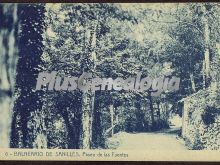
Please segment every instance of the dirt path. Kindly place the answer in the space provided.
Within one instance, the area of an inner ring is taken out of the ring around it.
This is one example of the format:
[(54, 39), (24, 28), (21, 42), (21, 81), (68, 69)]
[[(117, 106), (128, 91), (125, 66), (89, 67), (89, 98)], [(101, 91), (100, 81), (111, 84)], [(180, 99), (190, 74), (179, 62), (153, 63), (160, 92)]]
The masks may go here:
[(174, 150), (172, 151), (179, 150), (186, 150), (188, 149), (184, 146), (183, 141), (178, 138), (177, 137), (175, 133), (172, 133), (172, 130), (169, 129), (162, 132), (148, 133), (128, 133), (122, 132), (118, 134), (114, 135), (116, 136), (112, 138), (116, 140), (118, 140), (118, 144), (117, 149), (130, 149), (141, 150), (139, 149), (148, 150)]

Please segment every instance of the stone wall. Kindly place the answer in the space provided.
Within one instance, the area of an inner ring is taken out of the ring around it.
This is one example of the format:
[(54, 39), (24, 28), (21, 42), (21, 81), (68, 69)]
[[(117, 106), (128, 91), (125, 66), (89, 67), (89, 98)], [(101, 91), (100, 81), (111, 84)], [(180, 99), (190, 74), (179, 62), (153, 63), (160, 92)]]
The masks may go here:
[(184, 99), (183, 100), (184, 104), (183, 113), (183, 118), (182, 135), (185, 140), (187, 146), (191, 149), (199, 150), (203, 149), (214, 150), (220, 149), (220, 107), (219, 92), (215, 91), (214, 94), (211, 88), (206, 90), (202, 90)]

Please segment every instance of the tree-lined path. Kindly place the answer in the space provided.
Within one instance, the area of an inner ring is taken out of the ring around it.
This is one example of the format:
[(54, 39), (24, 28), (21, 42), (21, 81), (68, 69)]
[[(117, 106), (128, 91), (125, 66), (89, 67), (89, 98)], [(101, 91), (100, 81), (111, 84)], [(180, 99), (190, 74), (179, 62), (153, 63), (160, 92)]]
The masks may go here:
[[(0, 4), (0, 142), (0, 147), (23, 148), (78, 149), (104, 149), (109, 148), (130, 149), (141, 149), (180, 150), (185, 149), (184, 144), (177, 139), (172, 129), (164, 132), (154, 132), (171, 127), (170, 120), (174, 114), (180, 118), (191, 109), (195, 114), (187, 113), (193, 118), (187, 121), (191, 125), (195, 126), (195, 133), (190, 137), (195, 137), (196, 144), (191, 145), (197, 149), (204, 148), (199, 141), (202, 134), (194, 121), (198, 121), (212, 127), (218, 123), (215, 119), (219, 114), (219, 90), (220, 46), (220, 14), (219, 5), (214, 3), (193, 4), (189, 3), (183, 4), (176, 3), (168, 4), (146, 4), (78, 3), (74, 4)], [(182, 101), (203, 90), (205, 94), (192, 100), (192, 107)], [(212, 148), (218, 148), (218, 140), (213, 139)], [(207, 90), (212, 87), (214, 92)]]
[(122, 133), (118, 135), (117, 139), (120, 139), (120, 143), (117, 149), (123, 149), (121, 150), (127, 149), (142, 150), (174, 150), (172, 151), (181, 150), (187, 150), (187, 149), (181, 139), (177, 138), (177, 135), (174, 133), (170, 133), (175, 131), (173, 129), (169, 129), (169, 130), (163, 132), (161, 131), (153, 133)]

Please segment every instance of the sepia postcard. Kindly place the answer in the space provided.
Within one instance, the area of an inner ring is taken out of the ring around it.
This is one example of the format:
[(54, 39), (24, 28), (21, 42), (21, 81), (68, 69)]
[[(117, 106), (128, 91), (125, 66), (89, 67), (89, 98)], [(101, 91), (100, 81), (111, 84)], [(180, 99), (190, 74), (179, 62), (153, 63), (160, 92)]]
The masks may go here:
[(0, 8), (0, 160), (31, 160), (112, 161), (220, 161), (220, 3), (24, 3), (1, 3)]

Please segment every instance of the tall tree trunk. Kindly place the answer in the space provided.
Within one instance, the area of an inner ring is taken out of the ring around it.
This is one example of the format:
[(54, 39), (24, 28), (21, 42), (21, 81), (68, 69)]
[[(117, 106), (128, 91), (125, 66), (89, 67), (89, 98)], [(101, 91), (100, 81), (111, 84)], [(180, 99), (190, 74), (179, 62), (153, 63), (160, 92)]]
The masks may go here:
[(111, 126), (112, 130), (111, 131), (111, 136), (115, 135), (114, 134), (114, 107), (112, 103), (109, 108), (110, 112), (111, 120)]
[[(31, 5), (18, 5), (18, 16), (21, 26), (21, 31), (20, 35), (18, 49), (19, 47), (19, 57), (17, 66), (17, 70), (15, 90), (15, 95), (16, 97), (14, 103), (12, 121), (12, 126), (10, 144), (11, 148), (33, 148), (37, 138), (40, 137), (37, 135), (42, 132), (41, 123), (37, 128), (29, 123), (37, 118), (33, 115), (37, 114), (41, 109), (41, 102), (40, 100), (41, 92), (39, 91), (34, 92), (37, 76), (39, 72), (37, 69), (41, 61), (41, 56), (43, 52), (42, 35), (44, 27), (44, 5), (40, 4)], [(41, 122), (44, 120), (34, 122)]]
[(216, 97), (218, 92), (220, 83), (219, 84), (220, 80), (220, 70), (219, 72), (220, 64), (220, 44), (216, 43), (212, 46), (217, 50), (213, 58), (212, 64), (211, 75), (211, 83), (210, 85), (211, 89), (211, 93), (214, 98)]
[(154, 119), (154, 111), (153, 104), (152, 97), (150, 92), (148, 92), (148, 97), (150, 106), (149, 104), (150, 108), (150, 112), (151, 118), (152, 127), (151, 125), (152, 129), (154, 129), (155, 120)]
[(105, 146), (104, 140), (104, 136), (103, 136), (104, 134), (103, 127), (101, 127), (102, 123), (102, 112), (101, 108), (102, 106), (100, 100), (96, 100), (94, 109), (93, 114), (93, 124), (92, 122), (93, 126), (92, 129), (93, 129), (92, 133), (92, 137), (93, 147), (95, 148), (99, 148), (99, 147), (103, 148), (105, 147), (104, 144)]
[(84, 94), (83, 92), (82, 103), (82, 120), (81, 137), (80, 148), (83, 149), (89, 149), (91, 146), (91, 140), (92, 132), (91, 128), (92, 122), (92, 105), (91, 107), (92, 101), (92, 93), (90, 92), (85, 92)]
[[(88, 91), (83, 93), (82, 102), (82, 128), (81, 137), (80, 148), (87, 149), (91, 148), (92, 140), (92, 125), (93, 115), (95, 96), (95, 92), (91, 90)], [(95, 53), (96, 43), (96, 35), (97, 25), (92, 26), (92, 30), (88, 30), (89, 35), (88, 40), (89, 40), (88, 55), (85, 60), (87, 60), (85, 62), (84, 71), (88, 72), (92, 72), (94, 74), (95, 67), (96, 51)]]
[(17, 44), (18, 21), (17, 16), (17, 5), (15, 4), (1, 4), (0, 7), (0, 50), (0, 104), (0, 148), (9, 146), (9, 136), (11, 120), (11, 111), (10, 113), (12, 99), (12, 95), (14, 91), (14, 84), (16, 67), (18, 55)]
[(206, 14), (207, 12), (205, 5), (202, 5), (201, 10), (202, 14), (201, 15), (201, 21), (203, 26), (204, 40), (205, 47), (204, 54), (204, 65), (203, 69), (204, 69), (203, 71), (205, 75), (205, 81), (206, 85), (205, 86), (209, 85), (207, 84), (207, 80), (209, 80), (210, 76), (210, 49), (209, 51), (210, 47), (210, 32), (208, 19)]
[(157, 102), (157, 106), (158, 110), (157, 112), (159, 120), (161, 117), (160, 106), (160, 102)]
[(205, 68), (206, 76), (209, 77), (210, 69), (210, 54), (209, 50), (210, 40), (209, 34), (210, 36), (209, 26), (208, 19), (204, 17), (204, 32), (205, 48), (204, 56), (205, 64)]
[(193, 73), (191, 71), (190, 76), (191, 85), (193, 93), (196, 92), (196, 88), (195, 84), (194, 77)]
[[(67, 129), (68, 139), (68, 149), (77, 149), (78, 147), (78, 137), (77, 135), (78, 131), (76, 125), (77, 123), (73, 121), (75, 120), (70, 117), (69, 116), (68, 111), (70, 110), (67, 108), (63, 108), (65, 109), (61, 109), (60, 113), (61, 113), (65, 123)], [(75, 117), (77, 112), (75, 112), (74, 119)], [(63, 107), (65, 107), (64, 105)]]
[(203, 61), (202, 66), (202, 72), (203, 82), (202, 86), (203, 84), (203, 89), (207, 88), (206, 87), (206, 80), (205, 67), (205, 61)]

